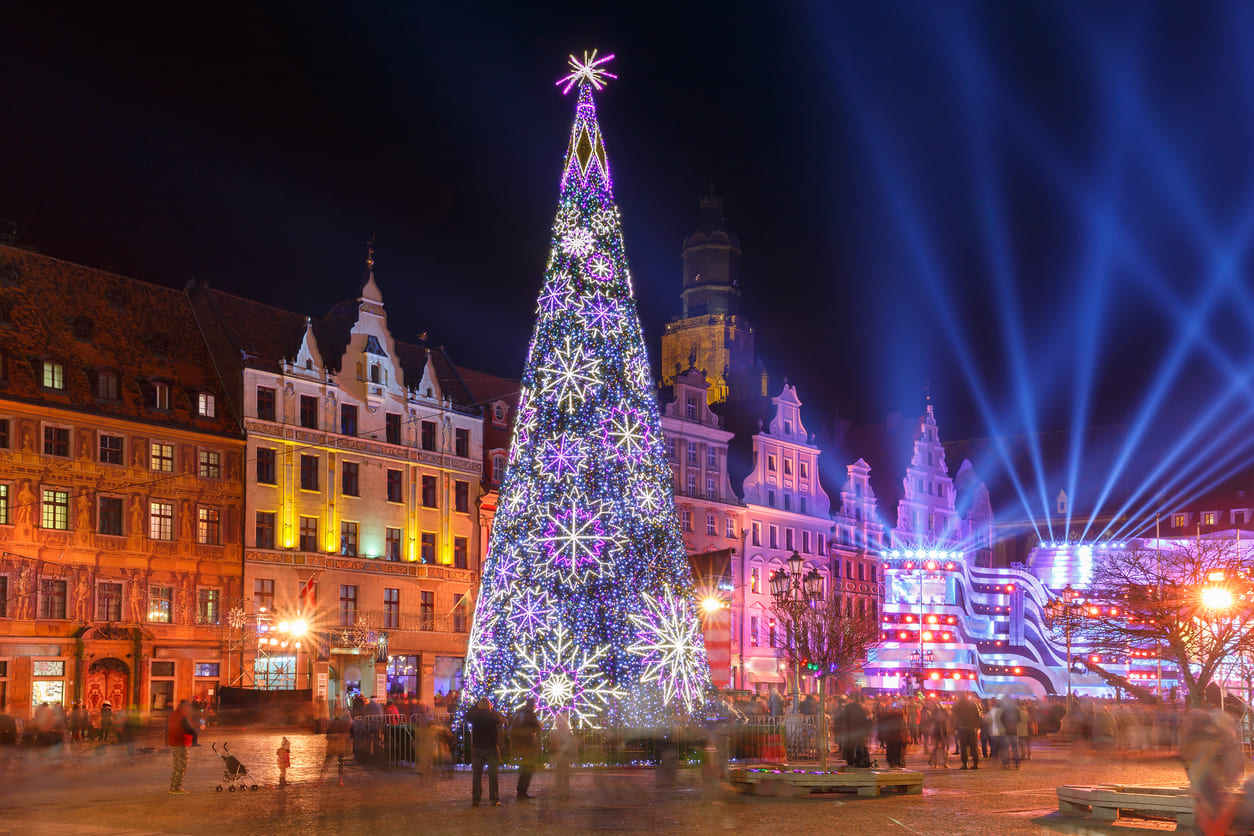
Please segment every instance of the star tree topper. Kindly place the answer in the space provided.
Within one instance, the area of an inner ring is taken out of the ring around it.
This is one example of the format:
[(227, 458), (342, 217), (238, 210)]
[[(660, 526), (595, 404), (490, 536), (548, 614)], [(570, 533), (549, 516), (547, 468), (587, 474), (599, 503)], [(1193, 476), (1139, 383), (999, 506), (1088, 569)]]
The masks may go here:
[(617, 79), (616, 75), (607, 71), (604, 66), (615, 57), (612, 54), (597, 58), (597, 49), (593, 49), (590, 53), (585, 50), (582, 62), (573, 54), (569, 56), (570, 73), (557, 81), (555, 86), (563, 86), (562, 94), (568, 94), (572, 88), (585, 81), (591, 84), (595, 90), (600, 91), (605, 85), (607, 79)]

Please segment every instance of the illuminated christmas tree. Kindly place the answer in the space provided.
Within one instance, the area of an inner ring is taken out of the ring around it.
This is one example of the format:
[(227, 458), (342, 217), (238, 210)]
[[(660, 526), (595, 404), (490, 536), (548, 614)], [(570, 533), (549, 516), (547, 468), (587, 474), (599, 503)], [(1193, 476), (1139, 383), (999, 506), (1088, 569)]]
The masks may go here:
[(561, 180), (561, 193), (532, 339), (524, 370), (512, 444), (484, 569), (468, 651), (464, 706), (487, 694), (499, 708), (511, 709), (533, 696), (546, 723), (564, 711), (575, 725), (651, 724), (692, 716), (703, 707), (711, 679), (686, 554), (674, 507), (670, 468), (664, 449), (659, 414), (632, 289), (609, 168), (592, 95), (612, 76), (594, 50), (582, 62), (571, 56), (571, 73), (557, 84), (577, 91), (577, 106)]

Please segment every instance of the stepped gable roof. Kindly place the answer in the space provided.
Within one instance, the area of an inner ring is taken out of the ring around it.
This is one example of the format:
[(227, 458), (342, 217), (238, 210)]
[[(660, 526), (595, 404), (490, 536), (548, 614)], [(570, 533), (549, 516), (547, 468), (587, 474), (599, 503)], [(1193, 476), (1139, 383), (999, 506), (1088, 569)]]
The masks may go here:
[[(237, 435), (242, 431), (227, 407), (222, 386), (185, 292), (56, 259), (27, 249), (0, 245), (0, 349), (4, 357), (0, 396), (59, 407), (214, 433)], [(64, 369), (64, 390), (47, 389), (40, 385), (43, 360), (61, 363)], [(102, 371), (119, 374), (118, 399), (98, 398), (98, 380)], [(159, 381), (171, 386), (169, 410), (158, 410), (153, 406), (152, 383)], [(214, 418), (199, 417), (197, 402), (200, 392), (213, 393), (219, 405)]]
[[(307, 318), (303, 315), (212, 289), (209, 293), (222, 324), (235, 348), (241, 352), (248, 367), (274, 372), (280, 372), (282, 360), (296, 358), (305, 335)], [(476, 403), (442, 346), (434, 348), (396, 341), (395, 350), (407, 385), (414, 386), (422, 380), (427, 359), (431, 358), (441, 390), (456, 404), (471, 409)], [(337, 374), (357, 316), (358, 301), (354, 299), (341, 302), (333, 306), (324, 317), (308, 319), (323, 360)]]

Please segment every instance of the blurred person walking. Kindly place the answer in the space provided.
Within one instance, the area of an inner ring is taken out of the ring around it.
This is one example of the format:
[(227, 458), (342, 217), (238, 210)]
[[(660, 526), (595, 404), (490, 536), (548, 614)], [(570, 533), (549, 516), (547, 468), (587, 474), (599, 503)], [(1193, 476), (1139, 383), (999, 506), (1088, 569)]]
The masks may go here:
[(341, 711), (328, 725), (326, 735), (326, 747), (319, 783), (323, 782), (327, 766), (331, 758), (336, 759), (338, 781), (340, 786), (344, 786), (344, 757), (352, 750), (351, 736), (353, 729), (353, 723), (350, 717)]
[(517, 788), (517, 798), (523, 801), (534, 797), (528, 792), (540, 751), (539, 738), (541, 724), (535, 712), (535, 698), (528, 698), (522, 707), (517, 710), (511, 719), (509, 733), (513, 752), (519, 756), (520, 760)]
[(173, 754), (173, 768), (169, 793), (173, 795), (188, 794), (182, 785), (188, 762), (188, 748), (191, 744), (194, 733), (190, 722), (188, 701), (184, 700), (171, 713), (167, 721), (167, 743)]
[(1022, 719), (1022, 713), (1012, 697), (1006, 696), (1002, 701), (998, 715), (998, 721), (1003, 731), (1000, 744), (1002, 765), (1004, 769), (1010, 769), (1013, 757), (1013, 769), (1019, 769), (1022, 755), (1019, 744), (1019, 730)]
[(980, 752), (977, 742), (977, 735), (981, 728), (981, 716), (979, 707), (965, 691), (960, 694), (954, 709), (954, 720), (957, 732), (961, 762), (961, 769), (968, 769), (968, 758), (971, 758), (971, 769), (978, 769)]
[(562, 713), (557, 716), (554, 730), (549, 737), (549, 751), (556, 774), (556, 795), (559, 800), (566, 800), (570, 798), (570, 780), (572, 764), (578, 750), (578, 743), (571, 729), (568, 715)]
[(465, 718), (471, 729), (473, 782), (472, 787), (472, 806), (476, 807), (480, 805), (482, 794), (482, 776), (486, 765), (489, 776), (489, 800), (493, 806), (500, 806), (498, 783), (498, 775), (500, 760), (500, 742), (501, 728), (507, 718), (493, 709), (490, 699), (484, 696), (478, 702), (475, 708), (467, 712)]

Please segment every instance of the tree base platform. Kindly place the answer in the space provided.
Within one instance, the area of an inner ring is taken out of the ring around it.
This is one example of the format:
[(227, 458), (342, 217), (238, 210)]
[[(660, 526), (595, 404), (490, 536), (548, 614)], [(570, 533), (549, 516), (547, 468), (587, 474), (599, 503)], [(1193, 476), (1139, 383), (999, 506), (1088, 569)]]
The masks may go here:
[(1178, 831), (1191, 831), (1195, 824), (1194, 803), (1189, 786), (1171, 787), (1103, 784), (1094, 786), (1062, 786), (1057, 788), (1059, 810), (1062, 814), (1087, 816), (1096, 821), (1111, 823), (1125, 815), (1146, 818), (1176, 820)]
[(804, 795), (814, 793), (855, 791), (859, 796), (878, 797), (884, 789), (892, 789), (905, 794), (922, 794), (923, 773), (911, 770), (897, 769), (886, 770), (849, 768), (832, 770), (792, 767), (784, 765), (756, 765), (751, 767), (739, 767), (730, 769), (730, 781), (742, 792), (760, 795)]

